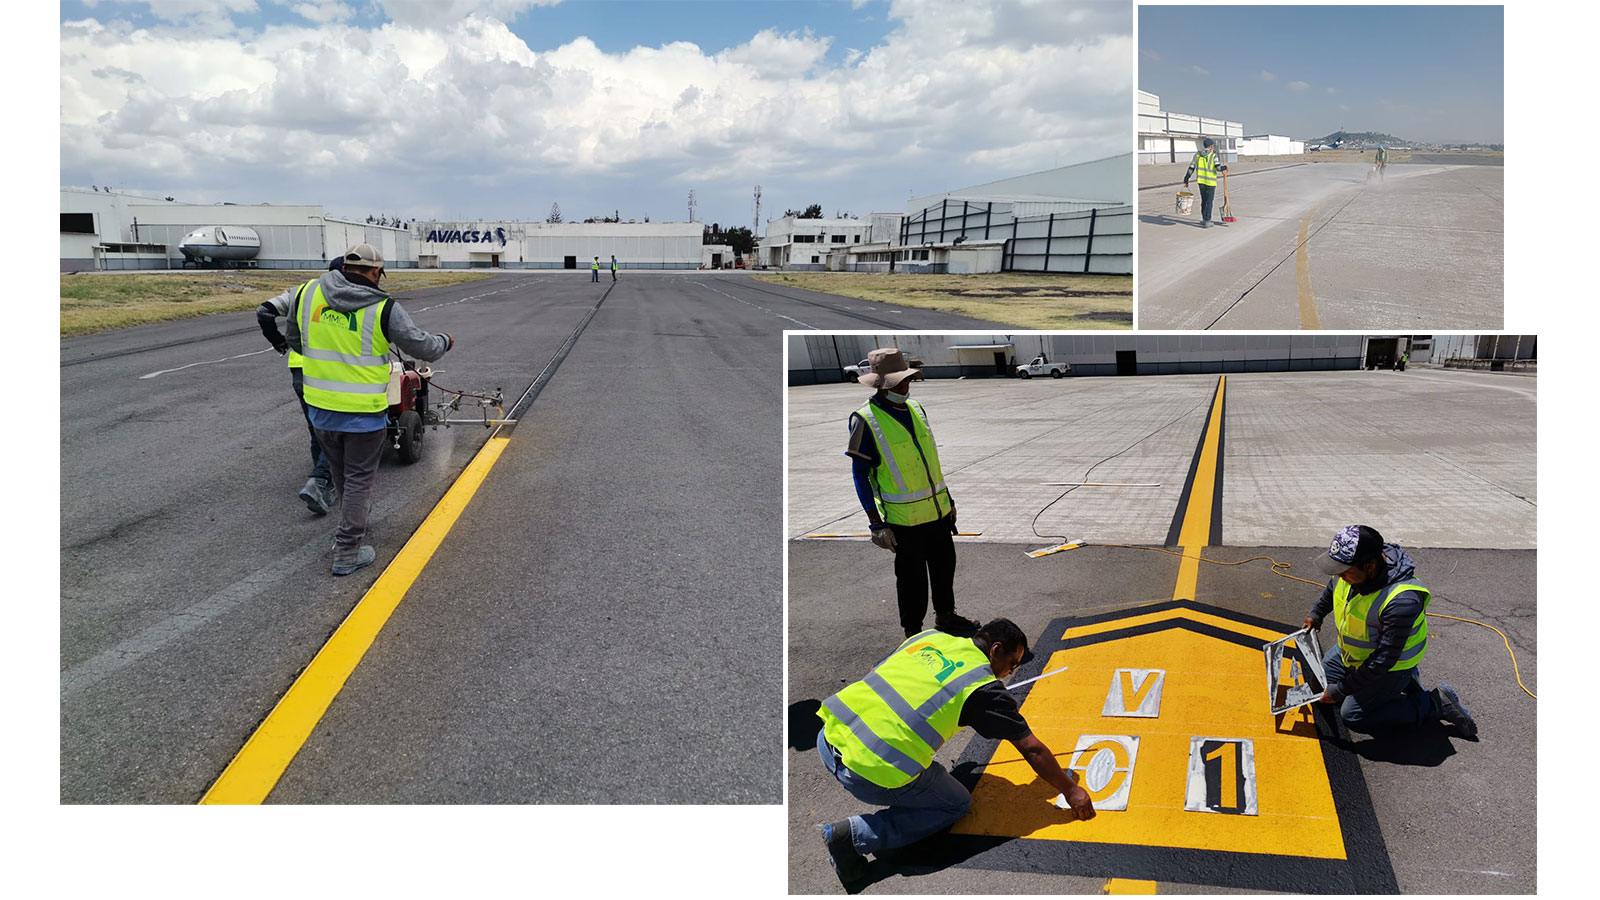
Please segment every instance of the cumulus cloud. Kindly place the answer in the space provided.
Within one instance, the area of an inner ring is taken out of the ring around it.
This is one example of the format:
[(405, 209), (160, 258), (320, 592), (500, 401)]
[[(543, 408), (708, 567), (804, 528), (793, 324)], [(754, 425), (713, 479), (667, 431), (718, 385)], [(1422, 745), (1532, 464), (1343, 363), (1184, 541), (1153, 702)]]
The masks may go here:
[(1155, 63), (1159, 63), (1163, 61), (1163, 57), (1155, 50), (1142, 48), (1139, 52), (1141, 57)]
[(1306, 90), (1311, 86), (1307, 83), (1302, 81), (1294, 81), (1287, 84), (1286, 86), (1289, 90), (1298, 92)]
[(355, 11), (351, 6), (338, 0), (310, 0), (310, 2), (296, 2), (289, 5), (290, 10), (297, 15), (316, 23), (323, 24), (347, 21), (354, 16)]
[(892, 30), (878, 45), (851, 53), (842, 64), (826, 59), (835, 38), (824, 33), (756, 31), (744, 43), (715, 54), (685, 42), (606, 53), (585, 37), (536, 51), (509, 29), (503, 19), (527, 8), (533, 0), (381, 4), (392, 20), (378, 27), (357, 27), (329, 0), (292, 0), (306, 22), (205, 36), (188, 27), (135, 28), (87, 19), (60, 26), (61, 163), (63, 171), (118, 172), (121, 182), (200, 184), (223, 164), (251, 173), (264, 186), (320, 178), (344, 188), (361, 181), (390, 190), (399, 176), (420, 196), (436, 179), (491, 186), (519, 179), (557, 186), (618, 177), (659, 184), (814, 178), (818, 172), (853, 173), (869, 182), (910, 178), (909, 172), (997, 166), (918, 185), (920, 194), (1127, 150), (1132, 18), (1125, 4), (980, 0), (895, 0), (889, 8)]
[(1336, 94), (1336, 89), (1330, 87), (1325, 90), (1328, 95), (1332, 95)]
[(1210, 71), (1200, 66), (1196, 65), (1191, 67), (1191, 70), (1194, 74), (1202, 76), (1209, 76)]
[(1276, 76), (1274, 73), (1264, 70), (1259, 71), (1259, 78), (1264, 81), (1271, 81), (1275, 80)]

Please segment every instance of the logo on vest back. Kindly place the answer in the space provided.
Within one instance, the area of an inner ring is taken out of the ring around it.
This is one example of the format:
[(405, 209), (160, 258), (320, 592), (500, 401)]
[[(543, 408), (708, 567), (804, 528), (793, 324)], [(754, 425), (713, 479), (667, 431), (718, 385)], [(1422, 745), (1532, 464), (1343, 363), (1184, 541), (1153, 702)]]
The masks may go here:
[(358, 330), (357, 320), (355, 315), (341, 312), (330, 307), (323, 306), (315, 308), (312, 314), (312, 321), (329, 325), (336, 328), (343, 327), (350, 331), (354, 332)]
[(935, 680), (942, 683), (958, 669), (964, 666), (964, 662), (950, 660), (931, 644), (923, 644), (908, 649), (906, 652), (916, 655), (922, 663), (935, 673)]

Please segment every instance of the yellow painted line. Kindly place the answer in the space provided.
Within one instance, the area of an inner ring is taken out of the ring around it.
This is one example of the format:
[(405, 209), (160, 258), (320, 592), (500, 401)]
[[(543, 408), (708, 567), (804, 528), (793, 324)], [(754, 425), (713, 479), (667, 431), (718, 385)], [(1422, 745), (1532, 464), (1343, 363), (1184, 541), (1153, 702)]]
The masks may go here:
[(1185, 609), (1170, 609), (1135, 616), (1131, 616), (1088, 625), (1068, 628), (1063, 637), (1069, 641), (1075, 639), (1161, 621), (1183, 619), (1213, 626), (1269, 641), (1280, 639), (1282, 635), (1273, 631), (1200, 611)]
[(1296, 256), (1296, 274), (1299, 302), (1301, 328), (1315, 330), (1322, 328), (1317, 312), (1310, 281), (1307, 245), (1309, 224), (1316, 211), (1315, 206), (1301, 222)]
[(1150, 881), (1116, 878), (1112, 878), (1107, 880), (1104, 890), (1105, 894), (1146, 894), (1153, 895), (1157, 893), (1156, 882)]
[(200, 801), (204, 804), (258, 804), (263, 802), (300, 749), (390, 617), (475, 494), (510, 440), (504, 437), (492, 437), (477, 455), (263, 722)]
[(1222, 414), (1226, 385), (1226, 376), (1220, 376), (1212, 407), (1208, 416), (1205, 434), (1177, 544), (1186, 548), (1202, 548), (1209, 543), (1217, 467), (1221, 442)]

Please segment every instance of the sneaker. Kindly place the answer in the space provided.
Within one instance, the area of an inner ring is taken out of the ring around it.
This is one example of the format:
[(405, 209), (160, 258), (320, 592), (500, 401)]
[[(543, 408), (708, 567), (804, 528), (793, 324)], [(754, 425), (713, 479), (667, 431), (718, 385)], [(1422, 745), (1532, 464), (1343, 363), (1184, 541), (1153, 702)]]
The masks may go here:
[(317, 479), (310, 477), (298, 495), (312, 513), (318, 516), (326, 515), (329, 509), (329, 505), (325, 500), (325, 495), (321, 485)]
[(1212, 225), (1211, 221), (1205, 220), (1202, 224), (1202, 228), (1209, 229)]
[(1477, 723), (1461, 702), (1455, 690), (1446, 683), (1441, 682), (1435, 692), (1439, 705), (1440, 717), (1453, 726), (1458, 736), (1472, 740), (1477, 740)]
[(948, 616), (937, 617), (935, 624), (935, 629), (958, 636), (970, 636), (976, 633), (981, 626), (977, 621), (951, 612)]
[(351, 574), (362, 568), (373, 564), (375, 560), (375, 550), (369, 546), (361, 546), (353, 560), (340, 562), (336, 560), (332, 567), (332, 574), (336, 576), (343, 576)]
[(842, 820), (835, 823), (820, 826), (821, 835), (829, 854), (831, 863), (842, 884), (847, 884), (861, 879), (866, 873), (868, 864), (866, 859), (855, 849), (848, 820)]
[(318, 485), (321, 498), (325, 507), (331, 510), (335, 506), (339, 503), (340, 497), (339, 492), (330, 479), (324, 479), (319, 481)]

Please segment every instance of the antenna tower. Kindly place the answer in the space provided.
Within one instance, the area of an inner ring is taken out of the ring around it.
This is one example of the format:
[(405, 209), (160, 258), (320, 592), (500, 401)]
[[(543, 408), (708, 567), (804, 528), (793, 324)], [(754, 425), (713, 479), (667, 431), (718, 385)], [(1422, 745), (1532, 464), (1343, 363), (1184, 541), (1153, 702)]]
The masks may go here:
[(760, 204), (762, 192), (762, 186), (758, 184), (754, 186), (754, 195), (755, 211), (752, 232), (752, 237), (758, 236), (760, 227)]
[(692, 224), (695, 220), (696, 198), (694, 189), (688, 192), (688, 204), (689, 220)]

